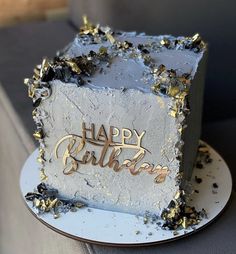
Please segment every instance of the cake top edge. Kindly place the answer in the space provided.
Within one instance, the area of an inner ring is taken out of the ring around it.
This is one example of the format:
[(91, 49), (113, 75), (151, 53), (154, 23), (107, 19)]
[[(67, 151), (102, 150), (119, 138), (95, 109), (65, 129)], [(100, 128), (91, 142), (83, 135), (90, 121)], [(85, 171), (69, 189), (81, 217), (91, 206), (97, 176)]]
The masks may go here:
[[(159, 43), (159, 45), (154, 45), (157, 47), (164, 47), (168, 49), (174, 49), (191, 50), (197, 53), (206, 50), (207, 44), (202, 40), (201, 36), (197, 33), (190, 37), (182, 36), (162, 35), (157, 36), (155, 35), (147, 35), (144, 33), (131, 32), (117, 31), (108, 26), (101, 26), (98, 24), (95, 25), (88, 21), (87, 16), (83, 16), (83, 24), (80, 28), (77, 37), (83, 45), (90, 44), (99, 44), (108, 41), (112, 44), (116, 44), (119, 47), (129, 48), (129, 43), (122, 43), (122, 39), (134, 38), (145, 39), (145, 43), (149, 40), (154, 43)], [(149, 46), (147, 45), (139, 45), (142, 46)]]
[[(137, 34), (134, 32), (115, 32), (109, 27), (102, 27), (99, 25), (93, 25), (84, 16), (84, 23), (74, 41), (67, 46), (63, 51), (59, 52), (52, 60), (44, 59), (41, 65), (36, 66), (33, 77), (29, 79), (25, 79), (24, 82), (28, 87), (29, 97), (33, 98), (33, 102), (49, 96), (50, 81), (58, 80), (68, 84), (73, 83), (79, 86), (86, 86), (92, 88), (104, 88), (108, 87), (116, 89), (123, 87), (128, 89), (133, 88), (144, 92), (153, 93), (157, 95), (172, 97), (184, 96), (188, 93), (192, 80), (195, 75), (199, 63), (206, 49), (206, 43), (202, 41), (201, 36), (197, 34), (192, 37), (175, 37), (170, 35), (152, 36), (147, 36), (143, 33)], [(117, 79), (117, 84), (112, 87), (111, 82)], [(44, 93), (37, 94), (43, 89)], [(122, 79), (119, 78), (123, 75)]]

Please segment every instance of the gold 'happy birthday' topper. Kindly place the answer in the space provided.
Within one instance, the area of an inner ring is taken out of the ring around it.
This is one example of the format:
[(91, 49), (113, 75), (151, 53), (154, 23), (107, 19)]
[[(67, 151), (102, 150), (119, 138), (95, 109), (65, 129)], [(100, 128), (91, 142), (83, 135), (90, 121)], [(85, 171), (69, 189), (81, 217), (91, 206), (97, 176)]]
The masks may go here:
[[(135, 129), (132, 131), (126, 128), (122, 128), (121, 131), (116, 127), (110, 126), (108, 135), (103, 125), (101, 125), (97, 133), (95, 131), (95, 126), (93, 122), (89, 128), (83, 121), (82, 126), (82, 136), (71, 134), (65, 136), (58, 141), (55, 147), (55, 158), (62, 158), (62, 162), (64, 167), (63, 172), (65, 175), (69, 175), (79, 170), (79, 165), (91, 164), (95, 166), (106, 167), (112, 168), (116, 172), (118, 172), (125, 168), (129, 170), (132, 175), (137, 175), (144, 170), (150, 174), (156, 174), (155, 182), (159, 183), (164, 182), (169, 171), (168, 167), (159, 165), (155, 166), (152, 164), (144, 161), (139, 168), (137, 164), (141, 162), (145, 156), (145, 154), (150, 152), (141, 145), (145, 132), (144, 130), (140, 135)], [(126, 149), (130, 149), (135, 151), (135, 154), (132, 159), (125, 159), (122, 164), (119, 162), (118, 157)], [(101, 150), (99, 158), (96, 157), (95, 151), (90, 151), (86, 150), (80, 160), (78, 157), (85, 148), (86, 144), (101, 147)], [(109, 149), (111, 150), (108, 160), (105, 163), (105, 159)], [(115, 142), (114, 138), (121, 136), (121, 142)], [(136, 139), (136, 143), (130, 143), (131, 139)]]

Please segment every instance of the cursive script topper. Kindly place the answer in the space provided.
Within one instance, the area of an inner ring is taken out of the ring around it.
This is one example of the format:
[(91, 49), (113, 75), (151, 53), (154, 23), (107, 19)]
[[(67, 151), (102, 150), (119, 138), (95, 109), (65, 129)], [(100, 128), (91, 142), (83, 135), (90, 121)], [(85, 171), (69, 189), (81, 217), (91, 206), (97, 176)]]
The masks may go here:
[[(83, 122), (82, 125), (82, 136), (73, 134), (70, 134), (63, 137), (58, 141), (55, 147), (55, 156), (57, 159), (62, 158), (62, 162), (64, 167), (63, 172), (66, 176), (72, 174), (78, 171), (81, 165), (90, 164), (96, 166), (112, 168), (115, 172), (119, 172), (124, 169), (128, 169), (133, 176), (138, 175), (140, 172), (145, 171), (150, 174), (155, 174), (154, 182), (159, 183), (164, 182), (169, 172), (168, 167), (159, 165), (154, 166), (154, 164), (147, 162), (142, 162), (146, 154), (151, 152), (142, 146), (142, 140), (145, 134), (144, 130), (140, 135), (136, 129), (132, 131), (127, 128), (120, 129), (110, 125), (108, 133), (102, 124), (96, 134), (95, 130), (95, 126), (93, 122), (89, 127)], [(132, 149), (136, 154), (130, 159), (125, 159), (121, 164), (119, 161), (119, 155), (127, 149)], [(92, 150), (86, 150), (89, 145), (99, 147), (101, 148), (99, 156)], [(114, 141), (115, 137), (120, 137), (121, 142)], [(131, 139), (137, 141), (132, 143)], [(109, 154), (108, 159), (106, 159), (108, 152)], [(138, 166), (141, 162), (143, 163), (139, 166)]]

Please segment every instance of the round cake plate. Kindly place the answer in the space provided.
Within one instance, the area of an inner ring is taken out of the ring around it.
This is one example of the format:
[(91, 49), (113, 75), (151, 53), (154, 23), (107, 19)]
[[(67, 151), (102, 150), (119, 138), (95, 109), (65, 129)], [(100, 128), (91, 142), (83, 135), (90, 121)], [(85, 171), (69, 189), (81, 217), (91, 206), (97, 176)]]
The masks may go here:
[[(210, 223), (222, 212), (230, 198), (232, 187), (232, 178), (228, 167), (223, 159), (213, 148), (206, 144), (208, 147), (213, 160), (212, 163), (206, 164), (203, 169), (195, 168), (193, 174), (193, 187), (195, 191), (191, 197), (190, 205), (194, 206), (198, 210), (205, 209), (207, 213), (207, 218), (202, 219), (200, 223), (193, 228), (187, 229), (182, 229), (177, 231), (165, 230), (158, 226), (157, 222), (152, 222), (144, 223), (143, 217), (129, 214), (98, 209), (86, 207), (78, 210), (77, 212), (69, 212), (61, 215), (58, 219), (54, 219), (52, 213), (45, 213), (39, 216), (31, 201), (30, 203), (25, 201), (32, 214), (44, 224), (53, 230), (68, 237), (78, 240), (99, 244), (117, 246), (126, 246), (149, 245), (161, 243), (178, 239), (182, 237), (187, 236), (197, 231)], [(32, 192), (40, 182), (39, 175), (38, 164), (36, 160), (38, 153), (38, 148), (27, 159), (21, 171), (20, 184), (21, 191), (23, 196), (28, 192)], [(203, 180), (200, 184), (195, 181), (195, 176)], [(213, 188), (213, 183), (217, 184), (218, 188)]]

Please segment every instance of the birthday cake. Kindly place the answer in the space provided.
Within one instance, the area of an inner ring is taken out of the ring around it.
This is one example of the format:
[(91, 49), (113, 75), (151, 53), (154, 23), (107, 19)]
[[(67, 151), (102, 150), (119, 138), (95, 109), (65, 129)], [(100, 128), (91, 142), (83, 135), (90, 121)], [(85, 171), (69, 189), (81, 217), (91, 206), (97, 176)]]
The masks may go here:
[(139, 215), (143, 215), (146, 211), (159, 215), (167, 213), (169, 208), (180, 204), (186, 194), (196, 156), (200, 134), (206, 53), (206, 45), (197, 33), (194, 37), (149, 36), (132, 32), (115, 32), (108, 27), (94, 26), (85, 19), (84, 24), (76, 38), (52, 60), (44, 59), (41, 65), (35, 68), (33, 78), (24, 80), (34, 104), (33, 116), (37, 129), (33, 135), (40, 143), (38, 160), (40, 164), (41, 180), (45, 185), (58, 190), (59, 196), (69, 200), (76, 200), (91, 207)]

